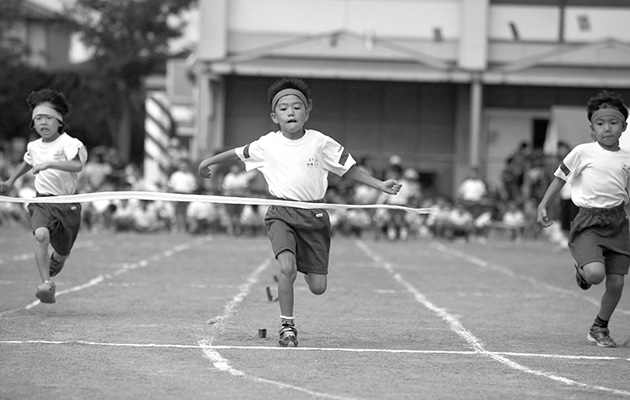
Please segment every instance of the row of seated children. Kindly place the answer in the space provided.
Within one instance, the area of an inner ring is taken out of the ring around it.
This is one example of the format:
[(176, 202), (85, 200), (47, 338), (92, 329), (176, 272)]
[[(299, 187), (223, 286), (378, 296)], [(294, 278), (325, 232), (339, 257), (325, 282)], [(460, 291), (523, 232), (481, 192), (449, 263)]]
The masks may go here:
[[(386, 238), (390, 240), (406, 240), (414, 234), (417, 216), (404, 210), (392, 208), (351, 208), (342, 210), (329, 210), (333, 231), (345, 235), (361, 236), (365, 233), (372, 233), (376, 239)], [(384, 174), (385, 179), (394, 179), (403, 185), (397, 196), (390, 196), (366, 185), (341, 181), (329, 186), (326, 196), (325, 201), (334, 204), (350, 204), (362, 206), (380, 204), (405, 207), (418, 208), (422, 195), (418, 172), (412, 168), (403, 169), (399, 164), (389, 165)]]
[(524, 207), (513, 201), (497, 205), (482, 212), (476, 217), (460, 202), (451, 203), (445, 197), (438, 197), (434, 200), (426, 199), (414, 206), (428, 212), (420, 213), (379, 208), (375, 209), (353, 209), (331, 212), (331, 219), (334, 232), (343, 235), (365, 236), (370, 235), (376, 239), (385, 238), (392, 240), (414, 238), (434, 238), (450, 240), (462, 239), (466, 241), (476, 238), (482, 240), (498, 238), (519, 241), (525, 238), (536, 238), (540, 229), (535, 222), (536, 203), (531, 202)]
[(116, 232), (130, 232), (130, 231), (147, 233), (149, 232), (170, 231), (174, 220), (174, 211), (170, 202), (152, 201), (133, 199), (118, 199), (113, 201), (105, 200), (92, 202), (83, 204), (82, 228), (90, 230), (100, 230)]
[(487, 239), (506, 239), (518, 242), (525, 238), (535, 239), (538, 235), (540, 229), (536, 223), (536, 203), (533, 199), (522, 205), (515, 201), (500, 202), (479, 212), (476, 217), (461, 201), (451, 205), (444, 199), (439, 199), (434, 206), (432, 212), (427, 216), (426, 225), (434, 237), (452, 240), (460, 238), (466, 241), (477, 238), (483, 241)]
[[(185, 230), (176, 230), (177, 220), (174, 203), (169, 201), (155, 201), (131, 199), (122, 199), (111, 201), (95, 201), (83, 205), (83, 227), (90, 230), (102, 230), (112, 232), (136, 232), (141, 233), (164, 232), (187, 232), (191, 234), (200, 234), (229, 232), (234, 220), (228, 211), (228, 204), (219, 204), (207, 202), (189, 202), (186, 212)], [(252, 236), (262, 234), (265, 230), (263, 218), (266, 207), (245, 205), (240, 215), (239, 223), (244, 234)]]
[[(218, 204), (203, 202), (192, 202), (188, 208), (188, 216), (189, 232), (193, 234), (203, 234), (220, 232), (224, 232), (231, 235), (248, 236), (252, 237), (262, 235), (266, 233), (266, 228), (264, 224), (264, 216), (268, 206), (258, 205), (244, 205), (239, 213), (236, 222), (235, 217), (228, 204)], [(239, 228), (235, 231), (235, 223)]]

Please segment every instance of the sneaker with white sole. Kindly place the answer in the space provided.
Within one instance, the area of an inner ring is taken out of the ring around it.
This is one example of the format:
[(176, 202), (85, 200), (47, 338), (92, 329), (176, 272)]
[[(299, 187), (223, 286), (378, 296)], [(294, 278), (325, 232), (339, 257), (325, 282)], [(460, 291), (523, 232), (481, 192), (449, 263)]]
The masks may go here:
[(279, 342), (280, 346), (285, 347), (297, 347), (298, 344), (297, 337), (298, 332), (294, 325), (287, 324), (283, 324), (279, 332), (280, 336)]
[(43, 303), (51, 304), (56, 302), (55, 295), (55, 290), (56, 290), (54, 282), (50, 281), (46, 281), (41, 284), (38, 287), (35, 294), (38, 299)]
[(596, 344), (600, 347), (608, 348), (617, 346), (616, 342), (609, 336), (609, 329), (597, 326), (592, 326), (588, 335), (587, 340)]

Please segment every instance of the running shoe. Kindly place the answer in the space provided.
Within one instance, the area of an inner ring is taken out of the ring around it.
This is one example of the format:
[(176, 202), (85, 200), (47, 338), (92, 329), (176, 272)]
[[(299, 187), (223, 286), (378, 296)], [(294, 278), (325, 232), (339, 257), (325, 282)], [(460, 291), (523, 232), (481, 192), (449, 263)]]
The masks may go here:
[(38, 287), (35, 294), (38, 299), (43, 303), (51, 304), (56, 302), (55, 295), (55, 286), (54, 282), (50, 281), (46, 281), (41, 284)]
[(65, 261), (61, 262), (57, 260), (51, 254), (50, 261), (50, 277), (54, 277), (63, 269)]
[(588, 283), (580, 271), (584, 271), (576, 265), (574, 265), (574, 266), (576, 270), (575, 276), (577, 285), (583, 290), (587, 290), (593, 285), (589, 283)]
[(297, 347), (298, 343), (297, 338), (298, 332), (294, 325), (284, 324), (280, 330), (279, 335), (280, 333), (279, 345), (285, 347)]
[(600, 347), (604, 347), (608, 348), (617, 346), (616, 342), (609, 336), (609, 329), (597, 326), (592, 326), (589, 333), (587, 337), (588, 340), (596, 344)]

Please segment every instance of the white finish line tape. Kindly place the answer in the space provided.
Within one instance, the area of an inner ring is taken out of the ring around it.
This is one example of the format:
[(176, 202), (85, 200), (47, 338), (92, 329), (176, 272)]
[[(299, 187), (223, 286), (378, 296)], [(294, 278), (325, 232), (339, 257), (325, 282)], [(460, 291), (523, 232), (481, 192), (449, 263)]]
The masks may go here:
[(263, 205), (275, 205), (308, 209), (333, 209), (337, 210), (358, 209), (373, 209), (377, 208), (402, 210), (413, 213), (428, 214), (432, 212), (433, 208), (416, 208), (387, 204), (368, 204), (364, 205), (346, 204), (319, 203), (272, 199), (207, 195), (184, 194), (141, 191), (111, 191), (59, 196), (50, 196), (30, 198), (20, 198), (4, 196), (0, 196), (0, 201), (12, 203), (79, 203), (96, 201), (132, 199), (159, 201), (206, 202), (224, 204)]

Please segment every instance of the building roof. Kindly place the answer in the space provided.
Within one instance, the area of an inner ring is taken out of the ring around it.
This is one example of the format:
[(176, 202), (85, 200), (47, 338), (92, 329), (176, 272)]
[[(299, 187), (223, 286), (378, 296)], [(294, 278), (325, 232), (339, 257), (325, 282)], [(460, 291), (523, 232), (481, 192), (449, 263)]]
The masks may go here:
[(373, 38), (347, 31), (337, 31), (324, 34), (306, 35), (289, 38), (271, 38), (266, 44), (264, 40), (253, 46), (251, 36), (234, 34), (230, 46), (231, 52), (225, 59), (210, 61), (208, 66), (212, 72), (221, 75), (229, 74), (263, 76), (304, 76), (333, 79), (352, 79), (468, 83), (477, 79), (488, 84), (503, 84), (552, 86), (563, 85), (581, 87), (630, 87), (630, 45), (612, 39), (596, 43), (580, 44), (561, 43), (544, 45), (520, 43), (512, 43), (509, 56), (503, 52), (498, 59), (494, 57), (494, 47), (503, 45), (491, 42), (489, 66), (483, 71), (469, 71), (457, 67), (455, 59), (457, 43), (437, 43), (415, 44), (393, 39)]

